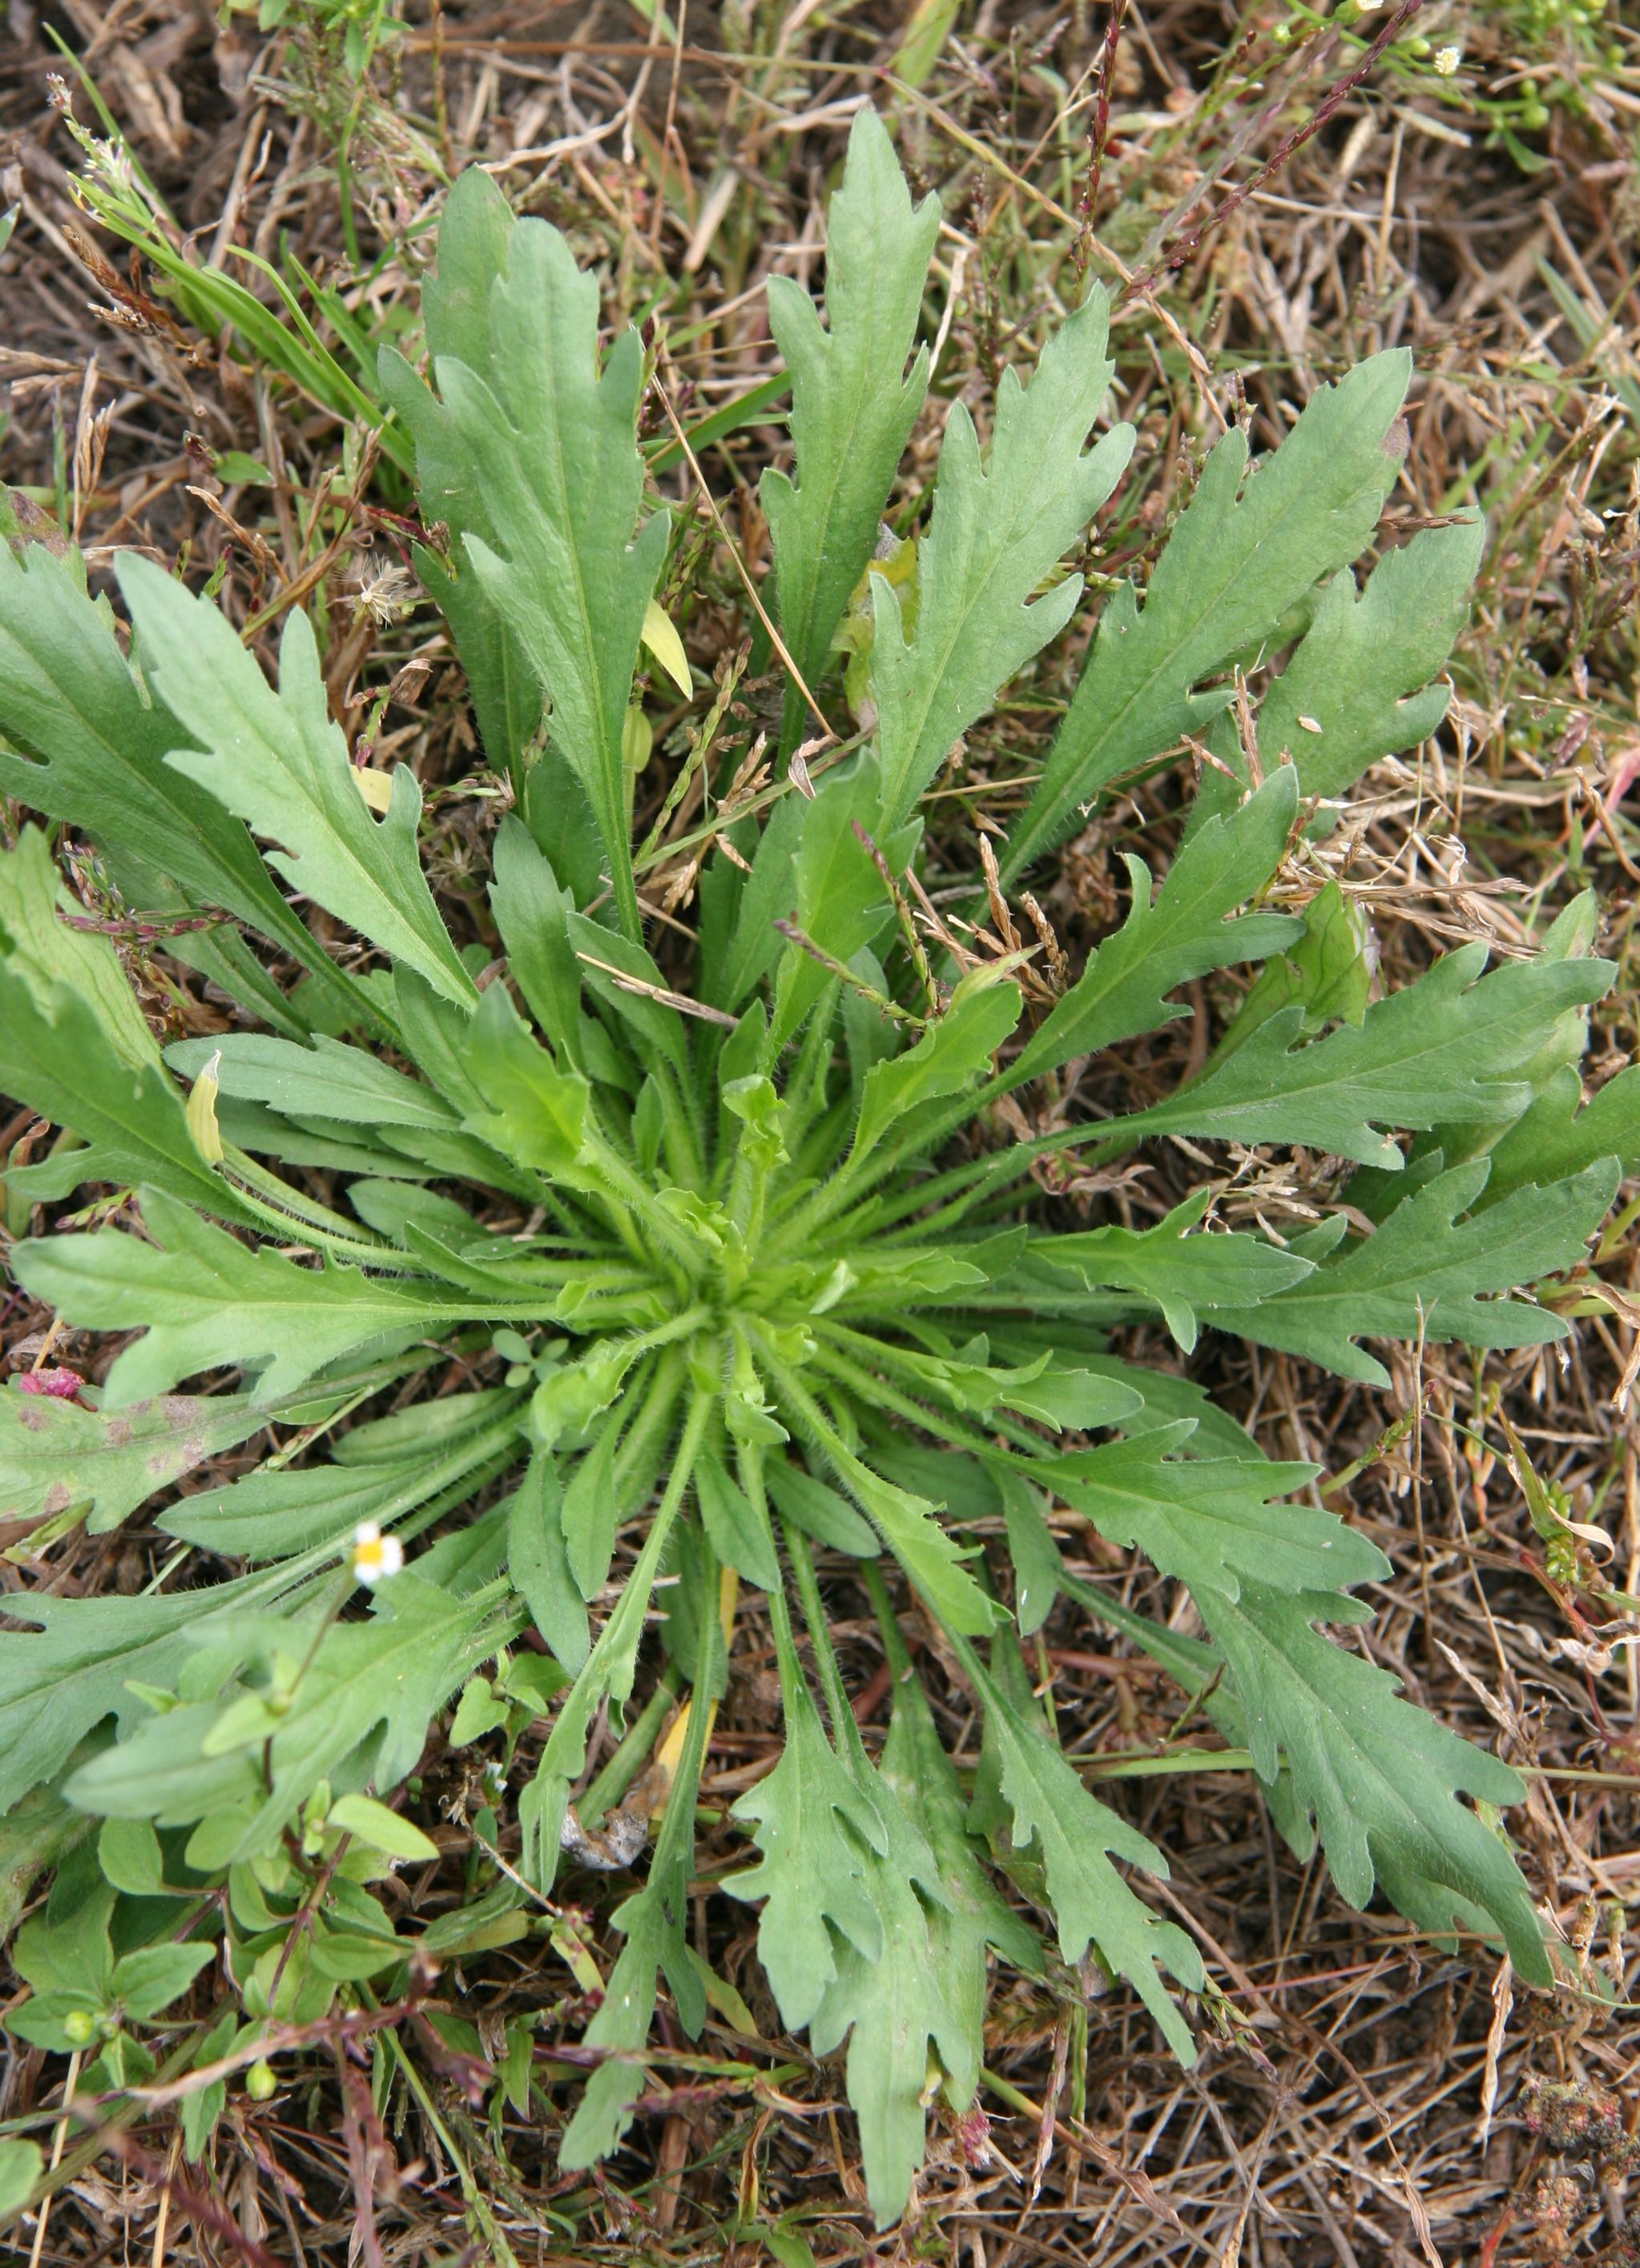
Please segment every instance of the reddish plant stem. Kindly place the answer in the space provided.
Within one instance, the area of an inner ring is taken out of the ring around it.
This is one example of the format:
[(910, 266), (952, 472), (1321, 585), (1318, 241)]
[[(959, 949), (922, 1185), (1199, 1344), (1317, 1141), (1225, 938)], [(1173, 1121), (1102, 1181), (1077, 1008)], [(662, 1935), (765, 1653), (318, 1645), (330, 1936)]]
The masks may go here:
[(1098, 69), (1095, 99), (1088, 131), (1089, 163), (1080, 203), (1079, 216), (1081, 225), (1077, 245), (1076, 265), (1078, 275), (1085, 269), (1096, 225), (1098, 202), (1108, 136), (1111, 93), (1121, 38), (1128, 13), (1129, 0), (1111, 0), (1110, 18)]
[(1179, 247), (1125, 284), (1114, 303), (1119, 307), (1138, 293), (1152, 291), (1161, 280), (1181, 269), (1199, 247), (1205, 236), (1232, 216), (1328, 122), (1345, 101), (1368, 78), (1383, 53), (1422, 8), (1424, 0), (1404, 0), (1382, 28), (1359, 63), (1329, 89), (1308, 120), (1288, 134), (1263, 166), (1230, 194), (1185, 236)]

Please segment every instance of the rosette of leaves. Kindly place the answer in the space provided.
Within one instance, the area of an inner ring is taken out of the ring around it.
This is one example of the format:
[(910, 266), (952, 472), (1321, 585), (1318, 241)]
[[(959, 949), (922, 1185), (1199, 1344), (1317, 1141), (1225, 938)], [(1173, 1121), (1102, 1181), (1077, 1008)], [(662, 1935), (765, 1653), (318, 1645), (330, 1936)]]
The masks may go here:
[[(498, 1942), (566, 1857), (636, 1857), (629, 1800), (673, 1696), (684, 1705), (643, 1783), (658, 1823), (588, 2034), (595, 2068), (562, 2143), (585, 2168), (619, 2144), (658, 1998), (688, 2035), (724, 1993), (688, 1937), (696, 1793), (742, 1584), (773, 1632), (785, 1746), (732, 1810), (746, 1854), (719, 1886), (755, 1906), (763, 1964), (784, 2023), (820, 2055), (844, 2049), (871, 2203), (888, 2222), (903, 2207), (937, 2090), (956, 2110), (974, 2097), (991, 1959), (1093, 1961), (1126, 1981), (1179, 2056), (1206, 1981), (1195, 1940), (1146, 1896), (1166, 1862), (1057, 1745), (1020, 1641), (1079, 1601), (1202, 1696), (1302, 1852), (1320, 1839), (1341, 1896), (1504, 1946), (1523, 1977), (1549, 1974), (1544, 1936), (1494, 1809), (1520, 1793), (1515, 1775), (1398, 1697), (1394, 1680), (1324, 1631), (1365, 1617), (1356, 1593), (1386, 1570), (1317, 1491), (1314, 1468), (1266, 1458), (1197, 1388), (1111, 1351), (1122, 1326), (1159, 1322), (1188, 1351), (1203, 1326), (1383, 1382), (1364, 1337), (1528, 1346), (1564, 1336), (1549, 1307), (1511, 1295), (1582, 1257), (1637, 1145), (1629, 1079), (1583, 1106), (1583, 1012), (1611, 980), (1571, 908), (1532, 955), (1489, 968), (1480, 944), (1370, 1000), (1361, 939), (1338, 891), (1307, 895), (1292, 857), (1383, 756), (1430, 733), (1482, 531), (1461, 519), (1354, 563), (1385, 504), (1408, 363), (1386, 353), (1322, 389), (1255, 468), (1232, 429), (1209, 453), (1144, 589), (1117, 583), (1095, 605), (1066, 563), (1083, 546), (1134, 446), (1110, 421), (1107, 303), (1096, 287), (1048, 340), (1030, 375), (1004, 372), (985, 442), (961, 403), (947, 416), (913, 556), (883, 541), (883, 512), (929, 382), (918, 334), (938, 208), (912, 202), (880, 122), (863, 114), (831, 210), (824, 315), (789, 281), (769, 312), (790, 375), (791, 471), (762, 483), (773, 557), (769, 666), (784, 679), (766, 770), (722, 687), (640, 835), (635, 762), (642, 647), (681, 659), (658, 600), (679, 533), (639, 444), (651, 372), (636, 334), (599, 351), (599, 285), (540, 220), (518, 220), (475, 172), (453, 188), (424, 293), (425, 374), (386, 357), (382, 382), (413, 445), (428, 533), (418, 563), (445, 613), (490, 763), (514, 788), (495, 842), (482, 938), (458, 947), (428, 887), (414, 776), (379, 814), (330, 716), (314, 623), (285, 616), (275, 683), (211, 598), (130, 553), (117, 561), (120, 615), (40, 543), (0, 548), (0, 791), (95, 845), (110, 888), (173, 917), (165, 950), (233, 1004), (231, 1029), (161, 1051), (112, 943), (67, 917), (46, 834), (29, 825), (0, 860), (0, 1085), (61, 1132), (7, 1186), (16, 1283), (76, 1332), (119, 1335), (95, 1390), (0, 1395), (0, 1489), (7, 1515), (103, 1531), (224, 1449), (282, 1445), (232, 1483), (171, 1500), (157, 1517), (194, 1569), (134, 1598), (10, 1591), (0, 1638), (0, 1806), (33, 1806), (48, 1858), (77, 1818), (123, 1893), (194, 1895), (251, 2015), (303, 2014), (415, 1951)], [(1136, 858), (1111, 933), (1052, 985), (1033, 982), (1026, 954), (966, 949), (987, 903), (974, 892), (932, 927), (918, 909), (923, 798), (1005, 687), (1080, 611), (1092, 619), (1080, 680), (1001, 843), (1000, 893), (1098, 812), (1120, 784), (1205, 746), (1204, 786), (1160, 884)], [(1119, 1159), (1141, 1142), (1307, 1146), (1360, 1169), (1295, 1241), (1216, 1229), (1201, 1185), (1149, 1228), (1063, 1225), (1029, 1175), (1048, 1152)], [(419, 1846), (386, 1808), (460, 1693), (458, 1740), (501, 1733), (521, 1831), (463, 1939), (401, 1938), (360, 1884)], [(1202, 1068), (1124, 1115), (1077, 1123), (1079, 1070), (1191, 1011), (1175, 997), (1195, 979), (1261, 963), (1239, 1013)], [(894, 1670), (892, 1728), (877, 1753), (862, 1739), (827, 1621), (840, 1569), (873, 1602)], [(1198, 1635), (1118, 1606), (1062, 1562), (1055, 1528), (1132, 1550), (1188, 1588)], [(934, 1633), (983, 1727), (978, 1768), (958, 1769), (938, 1732), (900, 1617)], [(355, 1605), (350, 1539), (361, 1521), (398, 1535), (403, 1571)], [(345, 1421), (452, 1352), (482, 1381)], [(861, 731), (822, 736), (842, 662), (865, 685)], [(628, 1742), (589, 1786), (595, 1731), (639, 1697)], [(1014, 1138), (1016, 1096), (1059, 1130)]]

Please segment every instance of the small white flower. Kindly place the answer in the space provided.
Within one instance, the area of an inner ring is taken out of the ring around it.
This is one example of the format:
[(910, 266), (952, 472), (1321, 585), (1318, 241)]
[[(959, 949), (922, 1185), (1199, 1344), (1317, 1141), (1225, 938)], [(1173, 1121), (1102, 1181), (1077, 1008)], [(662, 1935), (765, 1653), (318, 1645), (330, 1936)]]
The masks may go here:
[(1384, 0), (1357, 0), (1357, 12), (1363, 14), (1376, 12), (1384, 4)]
[(1449, 77), (1457, 72), (1462, 59), (1462, 51), (1457, 45), (1448, 45), (1438, 50), (1433, 58), (1433, 69), (1438, 75)]
[(355, 1579), (368, 1588), (401, 1572), (404, 1564), (403, 1544), (396, 1535), (384, 1535), (376, 1521), (361, 1521), (355, 1529), (352, 1562)]

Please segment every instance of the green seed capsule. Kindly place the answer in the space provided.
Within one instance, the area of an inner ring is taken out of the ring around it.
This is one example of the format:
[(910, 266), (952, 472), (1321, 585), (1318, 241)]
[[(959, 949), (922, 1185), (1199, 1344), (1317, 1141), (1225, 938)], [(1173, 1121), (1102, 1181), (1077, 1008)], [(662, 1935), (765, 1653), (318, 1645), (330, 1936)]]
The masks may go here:
[(63, 2031), (72, 2045), (77, 2048), (87, 2044), (95, 2036), (98, 2029), (96, 2018), (86, 2009), (75, 2009), (68, 2013), (63, 2021)]
[(252, 2099), (258, 2102), (265, 2102), (270, 2099), (276, 2090), (278, 2082), (273, 2066), (264, 2058), (254, 2063), (246, 2073), (246, 2091)]

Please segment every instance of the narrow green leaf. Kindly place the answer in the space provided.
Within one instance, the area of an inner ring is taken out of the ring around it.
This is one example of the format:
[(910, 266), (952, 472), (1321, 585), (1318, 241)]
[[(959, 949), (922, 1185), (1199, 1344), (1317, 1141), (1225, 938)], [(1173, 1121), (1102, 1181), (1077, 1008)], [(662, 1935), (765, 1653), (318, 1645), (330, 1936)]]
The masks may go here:
[(191, 1080), (216, 1057), (221, 1058), (217, 1074), (224, 1096), (262, 1103), (284, 1116), (359, 1124), (456, 1130), (460, 1116), (435, 1091), (397, 1071), (362, 1048), (344, 1045), (320, 1034), (307, 1046), (258, 1034), (229, 1034), (175, 1043), (166, 1050), (166, 1061)]
[(776, 1456), (764, 1468), (767, 1484), (779, 1511), (798, 1528), (827, 1547), (857, 1557), (876, 1557), (880, 1547), (876, 1532), (836, 1490), (795, 1463)]
[(585, 1667), (590, 1646), (590, 1628), (582, 1594), (569, 1566), (563, 1528), (563, 1496), (551, 1453), (539, 1447), (532, 1457), (522, 1483), (510, 1503), (507, 1525), (509, 1576), (530, 1610), (536, 1627), (555, 1658), (574, 1676)]
[(695, 1488), (702, 1524), (715, 1556), (747, 1580), (768, 1591), (781, 1581), (779, 1565), (766, 1519), (761, 1521), (746, 1494), (719, 1461), (708, 1453), (698, 1461), (695, 1471)]

